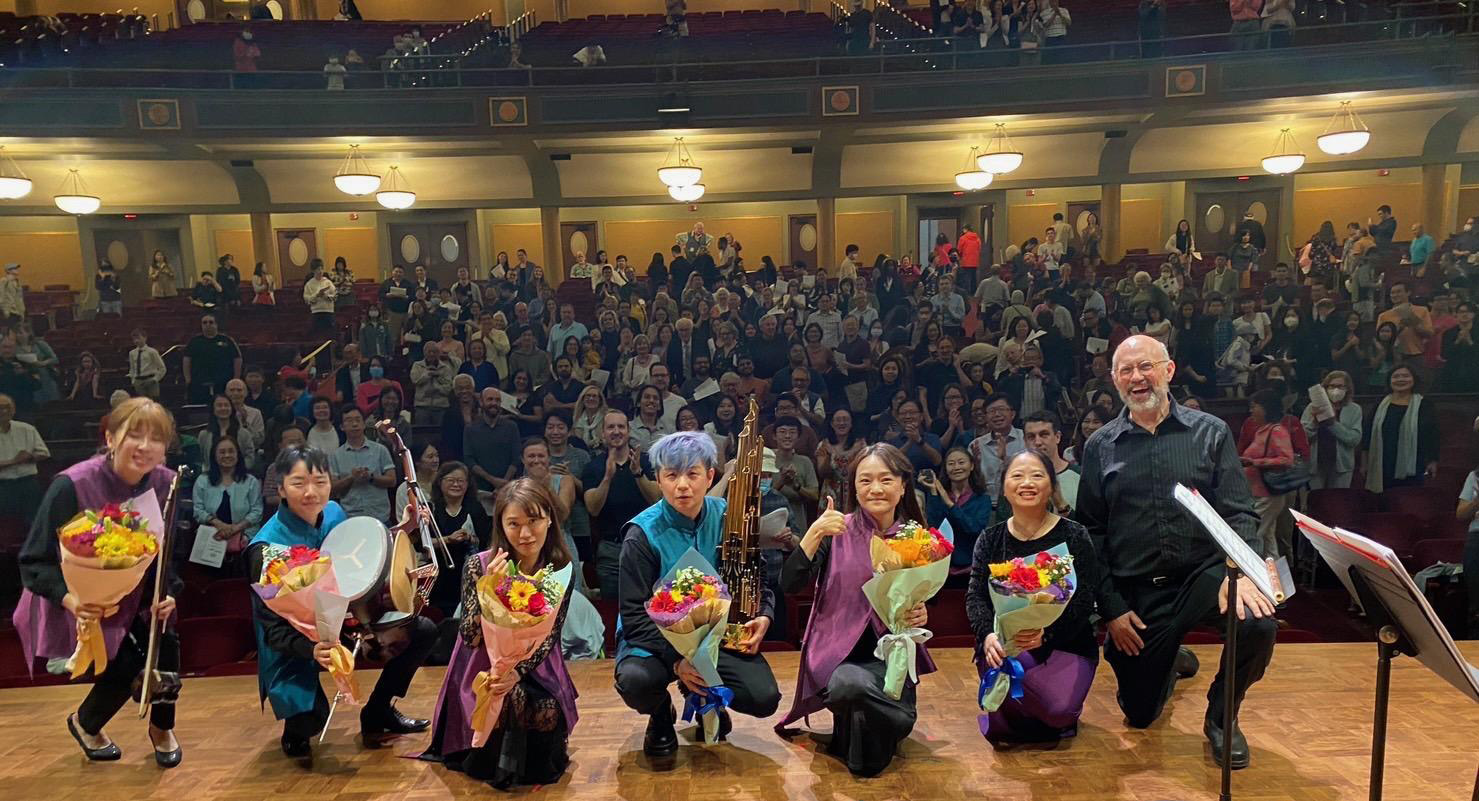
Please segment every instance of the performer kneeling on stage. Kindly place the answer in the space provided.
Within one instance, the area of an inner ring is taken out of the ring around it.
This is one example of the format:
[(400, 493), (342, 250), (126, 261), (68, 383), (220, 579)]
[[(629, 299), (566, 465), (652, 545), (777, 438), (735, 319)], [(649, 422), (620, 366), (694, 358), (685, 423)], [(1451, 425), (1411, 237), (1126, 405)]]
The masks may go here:
[[(1010, 458), (1003, 474), (1003, 494), (1013, 513), (1008, 519), (992, 526), (976, 541), (965, 608), (978, 642), (976, 659), (979, 672), (1001, 668), (1009, 653), (1004, 649), (1010, 643), (1022, 651), (1015, 657), (1023, 669), (1020, 698), (1007, 698), (998, 709), (980, 717), (981, 732), (996, 748), (1030, 742), (1048, 743), (1074, 736), (1098, 663), (1098, 646), (1090, 619), (1098, 583), (1096, 557), (1087, 531), (1079, 524), (1053, 513), (1050, 506), (1057, 491), (1057, 474), (1049, 458), (1030, 449)], [(1019, 631), (1011, 643), (1002, 642), (995, 631), (996, 613), (990, 588), (991, 566), (1019, 558), (1029, 559), (1060, 544), (1066, 546), (1076, 572), (1076, 589), (1056, 621), (1044, 629)]]
[[(727, 505), (725, 499), (706, 496), (719, 460), (712, 438), (700, 432), (682, 432), (661, 437), (648, 451), (664, 498), (639, 514), (624, 528), (620, 563), (616, 677), (616, 688), (626, 705), (649, 717), (643, 749), (649, 757), (670, 758), (677, 750), (676, 715), (667, 687), (677, 678), (689, 692), (702, 694), (706, 684), (697, 671), (673, 649), (648, 615), (645, 604), (659, 582), (690, 547), (716, 567)], [(716, 671), (734, 695), (730, 709), (762, 719), (776, 712), (780, 696), (771, 668), (758, 651), (774, 613), (774, 591), (767, 587), (761, 593), (761, 613), (747, 624), (741, 651), (721, 649)], [(731, 726), (727, 713), (721, 713), (720, 736), (727, 734)]]
[[(284, 722), (281, 749), (290, 757), (310, 756), (310, 740), (326, 726), (330, 706), (320, 686), (319, 667), (330, 667), (332, 642), (314, 643), (270, 609), (253, 593), (261, 696), (271, 702), (275, 716)], [(332, 479), (326, 454), (310, 447), (289, 447), (280, 453), (273, 467), (281, 478), (282, 503), (277, 513), (262, 526), (245, 552), (248, 577), (255, 581), (261, 574), (265, 545), (321, 547), (327, 533), (347, 518), (340, 505), (330, 500)], [(429, 721), (404, 717), (395, 709), (391, 699), (404, 696), (416, 671), (437, 639), (436, 625), (427, 618), (417, 616), (395, 633), (408, 639), (404, 650), (388, 660), (360, 715), (361, 732), (366, 746), (373, 747), (388, 736), (424, 731)]]
[[(833, 733), (827, 751), (843, 760), (854, 775), (874, 777), (890, 765), (899, 743), (909, 735), (917, 719), (915, 683), (907, 680), (898, 700), (883, 692), (886, 664), (874, 654), (880, 636), (889, 633), (861, 588), (875, 574), (870, 555), (870, 540), (910, 521), (922, 524), (926, 521), (917, 501), (910, 460), (896, 447), (883, 443), (866, 446), (853, 461), (851, 480), (855, 509), (844, 517), (830, 502), (788, 558), (783, 569), (782, 586), (786, 592), (797, 592), (820, 576), (803, 649), (794, 705), (776, 730), (826, 707), (833, 715)], [(908, 610), (903, 622), (910, 628), (926, 626), (928, 613), (922, 603)], [(918, 674), (932, 673), (935, 667), (926, 649), (920, 644)]]
[[(1162, 342), (1138, 334), (1123, 341), (1113, 355), (1112, 378), (1126, 409), (1092, 435), (1084, 448), (1076, 517), (1091, 534), (1100, 564), (1097, 610), (1106, 623), (1105, 657), (1118, 679), (1117, 699), (1130, 727), (1147, 728), (1160, 716), (1178, 678), (1195, 672), (1195, 657), (1179, 645), (1191, 629), (1204, 622), (1222, 629), (1229, 599), (1225, 556), (1208, 533), (1186, 513), (1172, 495), (1178, 482), (1200, 493), (1255, 553), (1263, 550), (1251, 494), (1229, 426), (1215, 416), (1180, 405), (1170, 398), (1169, 387), (1176, 367)], [(1232, 737), (1231, 767), (1245, 768), (1251, 759), (1247, 744), (1239, 730), (1224, 732), (1224, 693), (1231, 691), (1238, 705), (1251, 685), (1262, 677), (1273, 653), (1276, 631), (1273, 605), (1250, 580), (1237, 583), (1238, 635), (1233, 677), (1222, 666), (1210, 687), (1204, 729), (1215, 762), (1222, 759), (1224, 735)]]
[(552, 629), (535, 652), (505, 675), (493, 677), (492, 692), (504, 698), (497, 724), (486, 742), (474, 748), (472, 726), (476, 699), (474, 685), (479, 673), (490, 670), (491, 659), (484, 643), (477, 583), (485, 575), (505, 575), (511, 560), (524, 575), (533, 575), (546, 565), (557, 570), (572, 562), (556, 519), (556, 501), (545, 486), (527, 477), (506, 484), (497, 494), (494, 509), (491, 549), (469, 560), (463, 577), (460, 631), (441, 689), (433, 724), (433, 741), (421, 759), (443, 761), (446, 766), (505, 790), (515, 785), (554, 784), (569, 765), (568, 738), (578, 719), (575, 702), (577, 694), (562, 657), (560, 641), (568, 604), (561, 604)]
[[(53, 480), (41, 501), (19, 559), (24, 590), (13, 618), (29, 667), (37, 656), (49, 659), (70, 657), (76, 648), (77, 622), (100, 621), (107, 649), (108, 663), (75, 713), (65, 723), (89, 761), (120, 760), (121, 750), (102, 730), (126, 702), (146, 660), (150, 610), (147, 594), (154, 585), (153, 570), (170, 568), (156, 563), (130, 594), (110, 609), (83, 603), (69, 591), (60, 566), (59, 530), (83, 511), (98, 511), (109, 504), (122, 504), (152, 489), (163, 513), (174, 472), (163, 466), (167, 447), (174, 437), (174, 423), (169, 411), (151, 400), (137, 396), (112, 409), (106, 436), (107, 451), (62, 471)], [(149, 733), (158, 766), (169, 768), (179, 765), (183, 753), (174, 735), (175, 703), (151, 704)], [(168, 630), (159, 638), (157, 670), (179, 672), (179, 640)], [(167, 594), (151, 610), (160, 620), (167, 620), (175, 611), (175, 598)]]

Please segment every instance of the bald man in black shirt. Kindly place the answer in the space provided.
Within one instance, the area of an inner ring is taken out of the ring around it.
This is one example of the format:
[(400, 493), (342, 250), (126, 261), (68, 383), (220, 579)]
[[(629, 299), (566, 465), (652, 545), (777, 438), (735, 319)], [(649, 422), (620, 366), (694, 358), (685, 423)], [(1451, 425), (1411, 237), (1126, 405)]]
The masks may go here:
[[(1168, 393), (1175, 366), (1163, 345), (1150, 337), (1132, 336), (1116, 349), (1110, 373), (1126, 409), (1092, 435), (1084, 447), (1076, 518), (1088, 528), (1100, 560), (1099, 613), (1107, 622), (1106, 659), (1114, 670), (1119, 685), (1118, 700), (1130, 727), (1146, 728), (1160, 716), (1174, 689), (1181, 643), (1187, 632), (1203, 622), (1219, 626), (1226, 607), (1226, 557), (1211, 538), (1172, 497), (1177, 483), (1198, 491), (1255, 552), (1262, 551), (1252, 499), (1231, 430), (1220, 418), (1175, 404)], [(1240, 623), (1233, 686), (1239, 705), (1249, 686), (1261, 678), (1270, 659), (1276, 632), (1273, 604), (1247, 580), (1237, 584)], [(1204, 731), (1212, 745), (1214, 761), (1222, 758), (1225, 671), (1220, 670), (1209, 691)], [(1247, 767), (1250, 757), (1246, 742), (1235, 726), (1232, 735), (1232, 767)]]

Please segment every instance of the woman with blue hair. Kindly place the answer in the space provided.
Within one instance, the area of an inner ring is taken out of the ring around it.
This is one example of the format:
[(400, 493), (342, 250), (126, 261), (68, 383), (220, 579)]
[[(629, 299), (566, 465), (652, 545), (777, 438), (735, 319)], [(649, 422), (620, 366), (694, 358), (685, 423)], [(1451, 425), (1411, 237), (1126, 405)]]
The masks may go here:
[[(662, 437), (647, 450), (663, 497), (630, 521), (623, 529), (620, 563), (616, 677), (617, 691), (628, 706), (649, 718), (643, 752), (655, 759), (671, 758), (677, 751), (676, 716), (667, 687), (677, 678), (688, 692), (703, 694), (707, 682), (667, 641), (644, 609), (653, 589), (691, 547), (712, 564), (717, 564), (727, 506), (725, 499), (706, 495), (718, 468), (718, 454), (712, 438), (702, 432), (679, 432)], [(774, 592), (768, 587), (762, 590), (760, 613), (746, 625), (747, 634), (739, 650), (721, 650), (716, 668), (725, 686), (735, 693), (729, 708), (759, 718), (769, 717), (778, 707), (780, 695), (772, 670), (758, 650), (774, 615)], [(721, 711), (720, 737), (730, 730), (729, 716)]]

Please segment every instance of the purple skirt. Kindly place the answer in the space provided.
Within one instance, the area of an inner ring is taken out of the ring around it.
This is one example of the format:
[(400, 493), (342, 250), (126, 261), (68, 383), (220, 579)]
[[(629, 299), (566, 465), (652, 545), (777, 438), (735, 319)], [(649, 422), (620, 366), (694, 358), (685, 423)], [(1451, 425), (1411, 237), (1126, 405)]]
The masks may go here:
[[(998, 710), (978, 716), (981, 733), (993, 743), (1051, 742), (1074, 736), (1090, 688), (1097, 668), (1097, 660), (1061, 650), (1053, 650), (1041, 664), (1028, 651), (1016, 657), (1024, 669), (1022, 698), (1016, 699), (1008, 698)], [(978, 672), (983, 678), (988, 668), (977, 659)]]

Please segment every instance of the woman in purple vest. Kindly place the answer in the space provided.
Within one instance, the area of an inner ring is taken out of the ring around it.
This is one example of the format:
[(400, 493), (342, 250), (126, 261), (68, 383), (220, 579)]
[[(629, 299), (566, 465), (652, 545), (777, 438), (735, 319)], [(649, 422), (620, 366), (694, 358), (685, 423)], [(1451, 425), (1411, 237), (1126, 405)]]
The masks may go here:
[[(109, 661), (76, 712), (68, 716), (66, 726), (90, 761), (120, 760), (121, 749), (101, 730), (126, 703), (144, 664), (150, 611), (144, 595), (154, 584), (152, 568), (133, 592), (119, 603), (114, 612), (81, 603), (68, 590), (60, 566), (58, 529), (81, 512), (130, 500), (152, 489), (163, 509), (174, 473), (164, 466), (167, 445), (174, 437), (174, 422), (168, 410), (148, 398), (134, 397), (113, 408), (105, 435), (107, 450), (59, 473), (42, 498), (19, 560), (24, 590), (13, 617), (29, 668), (37, 657), (53, 659), (70, 657), (76, 646), (76, 620), (101, 620)], [(175, 704), (151, 704), (149, 734), (158, 766), (169, 768), (179, 765), (183, 754), (174, 734)], [(179, 671), (179, 641), (167, 630), (161, 639), (157, 670)], [(173, 615), (176, 603), (170, 594), (153, 606), (153, 614), (164, 620)]]
[[(879, 637), (888, 632), (860, 588), (873, 576), (868, 543), (875, 534), (882, 535), (911, 520), (923, 524), (926, 519), (917, 502), (911, 462), (897, 447), (886, 444), (865, 446), (854, 461), (850, 479), (855, 509), (844, 517), (829, 500), (826, 511), (814, 522), (784, 565), (781, 582), (785, 592), (796, 592), (815, 579), (815, 599), (803, 647), (794, 706), (775, 730), (786, 736), (786, 725), (825, 708), (833, 714), (833, 732), (827, 751), (845, 761), (852, 774), (867, 777), (879, 775), (890, 763), (899, 743), (909, 735), (916, 721), (916, 687), (907, 681), (899, 699), (892, 699), (882, 691), (887, 665), (874, 654)], [(924, 627), (928, 621), (924, 604), (909, 609), (904, 621), (910, 627)], [(928, 674), (936, 669), (925, 648), (920, 646), (918, 674)]]
[(568, 738), (578, 719), (575, 703), (577, 694), (559, 649), (568, 603), (561, 605), (553, 629), (537, 650), (510, 673), (496, 678), (495, 691), (508, 692), (497, 724), (485, 744), (473, 749), (471, 723), (475, 702), (473, 686), (477, 673), (489, 669), (490, 659), (483, 643), (476, 583), (480, 577), (505, 571), (511, 559), (528, 575), (549, 564), (557, 570), (572, 562), (556, 518), (556, 502), (546, 487), (528, 478), (513, 481), (497, 493), (494, 509), (491, 548), (468, 560), (462, 583), (462, 611), (460, 633), (440, 691), (433, 723), (433, 741), (421, 758), (438, 762), (504, 790), (516, 785), (550, 784), (556, 782), (569, 765)]
[(976, 660), (979, 672), (1001, 667), (1007, 655), (994, 630), (994, 610), (989, 590), (990, 564), (1033, 555), (1065, 543), (1073, 559), (1077, 589), (1058, 620), (1046, 629), (1019, 632), (1014, 643), (1023, 650), (1016, 658), (1024, 669), (1021, 698), (1008, 698), (998, 710), (979, 717), (981, 732), (994, 747), (1002, 748), (1024, 743), (1049, 743), (1073, 736), (1098, 665), (1098, 650), (1090, 615), (1094, 609), (1094, 591), (1099, 579), (1093, 544), (1084, 526), (1053, 513), (1049, 504), (1057, 489), (1057, 475), (1049, 459), (1030, 449), (1011, 458), (1003, 474), (1003, 493), (1012, 510), (1011, 517), (990, 527), (975, 543), (967, 599), (967, 614), (978, 641)]

